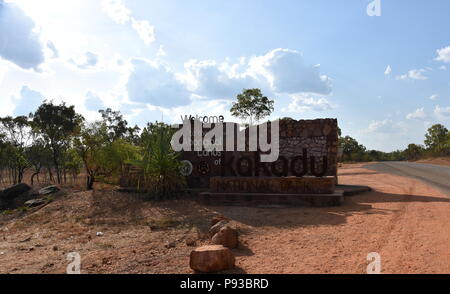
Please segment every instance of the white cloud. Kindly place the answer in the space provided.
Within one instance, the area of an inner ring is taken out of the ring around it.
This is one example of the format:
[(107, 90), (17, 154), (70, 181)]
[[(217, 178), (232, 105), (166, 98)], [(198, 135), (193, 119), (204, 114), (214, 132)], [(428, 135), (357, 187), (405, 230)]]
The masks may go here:
[(316, 97), (304, 94), (292, 95), (292, 101), (287, 108), (283, 109), (284, 112), (299, 112), (314, 111), (319, 112), (328, 110), (332, 109), (332, 107), (327, 99), (323, 97), (316, 95)]
[(426, 80), (429, 78), (422, 74), (426, 72), (426, 70), (424, 69), (415, 69), (408, 71), (408, 73), (396, 77), (397, 80), (405, 80), (409, 79), (418, 80)]
[(304, 65), (302, 55), (296, 51), (285, 49), (275, 49), (264, 55), (250, 58), (240, 58), (239, 63), (230, 63), (228, 59), (220, 63), (214, 60), (190, 60), (184, 64), (184, 72), (175, 73), (159, 59), (155, 61), (136, 59), (132, 60), (133, 68), (127, 85), (130, 101), (140, 102), (162, 107), (171, 107), (189, 104), (192, 97), (200, 97), (200, 99), (222, 99), (226, 100), (233, 99), (245, 88), (260, 88), (265, 94), (273, 99), (286, 93), (292, 97), (296, 96), (293, 103), (297, 105), (297, 109), (308, 109), (319, 111), (329, 109), (330, 105), (323, 95), (331, 92), (331, 86), (329, 78), (319, 74), (319, 66), (308, 67)]
[(427, 116), (423, 107), (418, 109), (414, 112), (409, 114), (407, 114), (406, 118), (409, 119), (417, 119), (422, 120), (426, 118), (427, 118)]
[(162, 45), (160, 45), (156, 54), (157, 57), (163, 57), (167, 55), (166, 51), (164, 50), (164, 46)]
[(89, 91), (86, 95), (85, 106), (87, 110), (93, 111), (97, 111), (105, 108), (105, 106), (103, 102), (99, 96), (91, 91)]
[(437, 50), (437, 54), (438, 56), (436, 58), (437, 61), (441, 61), (447, 63), (449, 63), (450, 61), (450, 46), (443, 48)]
[(132, 22), (132, 26), (146, 45), (147, 45), (155, 41), (155, 37), (154, 26), (150, 25), (150, 23), (149, 22), (145, 20), (139, 21), (132, 18), (131, 20)]
[(364, 130), (365, 133), (378, 133), (387, 134), (398, 133), (402, 133), (402, 134), (406, 132), (408, 128), (406, 124), (402, 122), (394, 122), (393, 120), (389, 119), (384, 119), (386, 120), (378, 121), (374, 121), (369, 125), (367, 129)]
[(150, 44), (155, 41), (155, 31), (154, 26), (150, 24), (147, 20), (138, 20), (131, 16), (132, 15), (131, 11), (127, 8), (121, 0), (102, 0), (102, 7), (106, 14), (115, 22), (119, 24), (126, 24), (131, 22), (131, 27), (135, 30), (146, 45)]
[(39, 106), (45, 98), (44, 97), (40, 92), (35, 91), (31, 89), (27, 86), (23, 86), (20, 92), (20, 96), (18, 98), (15, 102), (15, 104), (14, 115), (18, 116), (19, 115), (27, 115), (31, 112), (34, 112)]
[(44, 52), (44, 47), (40, 39), (40, 35), (35, 29), (35, 24), (32, 19), (25, 14), (22, 9), (12, 3), (8, 3), (0, 0), (0, 57), (10, 61), (22, 68), (27, 69), (33, 69), (38, 70), (38, 66), (43, 63), (45, 59)]
[(388, 65), (384, 73), (384, 75), (390, 75), (392, 71), (392, 69), (390, 65)]
[(450, 119), (450, 107), (444, 107), (436, 106), (434, 112), (434, 113), (439, 120), (445, 120)]
[(75, 59), (70, 59), (69, 62), (77, 66), (78, 68), (82, 69), (86, 69), (94, 67), (98, 64), (99, 60), (99, 55), (95, 53), (91, 52), (87, 51), (89, 52), (86, 52), (81, 56)]
[(126, 24), (131, 18), (131, 11), (125, 6), (121, 0), (103, 0), (102, 3), (102, 7), (105, 12), (111, 19), (117, 23), (122, 24)]
[(50, 58), (58, 58), (59, 56), (59, 52), (53, 42), (49, 41), (47, 41), (47, 49), (50, 50), (51, 54)]
[(234, 99), (238, 93), (242, 91), (245, 88), (252, 88), (256, 87), (263, 88), (263, 92), (268, 86), (265, 80), (259, 81), (247, 73), (241, 74), (237, 74), (235, 71), (236, 67), (225, 62), (220, 64), (212, 60), (199, 61), (195, 60), (191, 60), (185, 64), (186, 73), (182, 75), (190, 90), (197, 94), (208, 98), (225, 99)]
[(190, 93), (183, 82), (167, 67), (161, 63), (143, 59), (134, 58), (130, 61), (132, 68), (126, 87), (128, 92), (129, 100), (135, 102), (147, 103), (155, 106), (172, 107), (189, 104), (190, 102)]
[(439, 97), (439, 95), (438, 94), (434, 94), (430, 96), (429, 99), (435, 101), (433, 100), (437, 100)]
[(441, 70), (447, 70), (447, 67), (444, 65), (443, 65), (438, 68)]
[(324, 75), (320, 75), (320, 65), (309, 66), (304, 63), (303, 55), (299, 52), (294, 50), (277, 48), (271, 51), (265, 55), (252, 58), (249, 63), (249, 73), (263, 76), (268, 80), (273, 90), (278, 93), (290, 93), (288, 94), (301, 93), (331, 94), (331, 85), (331, 79)]

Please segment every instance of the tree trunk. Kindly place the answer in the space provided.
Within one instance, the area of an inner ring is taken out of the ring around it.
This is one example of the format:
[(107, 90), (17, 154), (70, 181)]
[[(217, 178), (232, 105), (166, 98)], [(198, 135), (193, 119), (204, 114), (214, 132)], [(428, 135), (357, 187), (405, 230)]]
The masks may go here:
[[(39, 170), (37, 171), (36, 172), (32, 174), (31, 179), (31, 184), (33, 187), (34, 183), (34, 178), (39, 175), (40, 171)], [(39, 177), (38, 178), (39, 180)]]
[(95, 180), (93, 175), (88, 175), (87, 178), (87, 190), (93, 190), (93, 188), (94, 180)]

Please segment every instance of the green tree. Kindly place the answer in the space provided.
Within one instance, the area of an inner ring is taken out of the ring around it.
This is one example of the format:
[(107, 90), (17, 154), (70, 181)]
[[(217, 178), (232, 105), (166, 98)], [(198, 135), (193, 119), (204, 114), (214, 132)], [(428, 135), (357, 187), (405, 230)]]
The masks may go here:
[(30, 166), (25, 155), (25, 151), (31, 137), (31, 130), (28, 118), (24, 116), (19, 116), (14, 118), (10, 116), (0, 118), (0, 125), (3, 135), (3, 139), (6, 143), (3, 147), (4, 164), (10, 171), (10, 178), (14, 184), (22, 182), (25, 170)]
[(136, 142), (138, 138), (138, 133), (141, 129), (136, 125), (133, 127), (128, 127), (128, 123), (123, 117), (119, 111), (112, 111), (109, 107), (105, 110), (98, 110), (102, 117), (102, 121), (106, 126), (108, 131), (108, 135), (111, 142), (118, 139), (124, 139), (131, 142)]
[(438, 156), (445, 155), (450, 153), (449, 146), (450, 148), (450, 137), (449, 132), (447, 128), (441, 124), (435, 124), (429, 128), (425, 136), (425, 140), (424, 142), (426, 146), (433, 154)]
[(425, 150), (424, 150), (423, 146), (411, 143), (411, 144), (408, 145), (407, 149), (405, 149), (404, 154), (406, 159), (409, 160), (417, 160), (421, 158)]
[(366, 150), (366, 148), (362, 145), (358, 143), (355, 139), (349, 136), (347, 136), (339, 138), (339, 146), (342, 148), (343, 152), (342, 161), (362, 161), (364, 157)]
[(44, 101), (32, 116), (32, 122), (35, 133), (40, 135), (52, 152), (52, 157), (57, 176), (57, 181), (60, 185), (62, 181), (63, 154), (64, 150), (70, 148), (71, 140), (79, 133), (83, 117), (75, 112), (74, 106), (68, 106), (64, 103), (56, 106), (51, 100), (50, 102)]
[(142, 153), (142, 158), (136, 164), (143, 169), (144, 177), (144, 185), (146, 190), (157, 199), (166, 199), (173, 196), (180, 188), (184, 186), (184, 178), (180, 173), (180, 163), (178, 160), (179, 153), (173, 150), (170, 143), (175, 130), (170, 126), (163, 123), (149, 123), (142, 133), (140, 138)]
[(107, 178), (114, 182), (118, 177), (122, 169), (122, 165), (127, 162), (136, 161), (138, 152), (137, 147), (123, 139), (118, 139), (111, 141), (107, 125), (100, 120), (82, 127), (81, 136), (75, 139), (75, 147), (79, 155), (83, 162), (87, 175), (87, 179), (86, 186), (88, 190), (92, 190), (94, 182), (100, 179), (106, 180)]
[(230, 110), (231, 114), (234, 116), (246, 120), (247, 118), (252, 126), (254, 121), (258, 122), (261, 119), (268, 116), (273, 112), (274, 108), (274, 101), (270, 99), (263, 95), (260, 89), (254, 88), (256, 89), (244, 89), (242, 93), (237, 95), (237, 102), (234, 102)]

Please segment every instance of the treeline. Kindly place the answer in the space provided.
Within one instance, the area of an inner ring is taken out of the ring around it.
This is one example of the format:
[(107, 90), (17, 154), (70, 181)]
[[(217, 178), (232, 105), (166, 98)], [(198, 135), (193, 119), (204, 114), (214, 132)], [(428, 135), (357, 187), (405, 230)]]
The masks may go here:
[(67, 183), (68, 179), (74, 179), (82, 173), (86, 174), (86, 189), (92, 189), (94, 182), (99, 181), (117, 184), (123, 168), (126, 163), (142, 168), (144, 178), (140, 186), (149, 192), (160, 197), (169, 196), (183, 181), (178, 172), (177, 154), (170, 148), (170, 142), (174, 130), (168, 125), (161, 123), (149, 123), (142, 131), (138, 126), (130, 127), (127, 122), (120, 113), (110, 109), (100, 110), (101, 119), (94, 122), (87, 122), (81, 114), (76, 113), (74, 106), (68, 106), (64, 103), (57, 105), (52, 102), (44, 101), (35, 112), (28, 116), (6, 117), (0, 118), (0, 180), (15, 184), (23, 182), (27, 170), (30, 177), (29, 181), (33, 184), (43, 176), (57, 184)]
[(415, 160), (433, 157), (450, 156), (450, 133), (448, 129), (441, 124), (436, 124), (428, 128), (423, 145), (410, 143), (406, 149), (402, 150), (398, 150), (391, 152), (383, 152), (375, 150), (368, 150), (364, 145), (360, 144), (353, 138), (349, 136), (341, 137), (339, 139), (339, 145), (342, 149), (342, 153), (341, 162), (358, 162), (381, 161), (392, 161)]

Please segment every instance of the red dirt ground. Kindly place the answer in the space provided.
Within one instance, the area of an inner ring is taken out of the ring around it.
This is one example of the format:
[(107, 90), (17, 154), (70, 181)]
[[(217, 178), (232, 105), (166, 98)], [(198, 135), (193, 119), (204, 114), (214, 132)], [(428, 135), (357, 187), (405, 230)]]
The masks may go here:
[[(439, 192), (415, 180), (370, 171), (358, 165), (346, 165), (340, 168), (340, 184), (370, 185), (375, 191), (347, 198), (342, 207), (324, 208), (293, 207), (289, 208), (235, 207), (205, 207), (190, 200), (159, 202), (145, 202), (131, 195), (107, 191), (67, 193), (44, 207), (26, 212), (0, 216), (0, 273), (64, 273), (68, 263), (66, 254), (75, 251), (81, 254), (81, 272), (86, 273), (191, 273), (189, 266), (189, 253), (193, 248), (186, 245), (184, 240), (188, 235), (198, 238), (197, 245), (208, 244), (206, 233), (210, 220), (215, 215), (222, 214), (230, 218), (240, 231), (240, 247), (234, 250), (238, 267), (230, 273), (365, 273), (368, 262), (366, 258), (369, 252), (378, 252), (381, 257), (382, 273), (450, 273), (450, 199)], [(175, 248), (165, 248), (168, 242), (174, 242)], [(97, 237), (96, 232), (104, 232), (103, 236)]]

